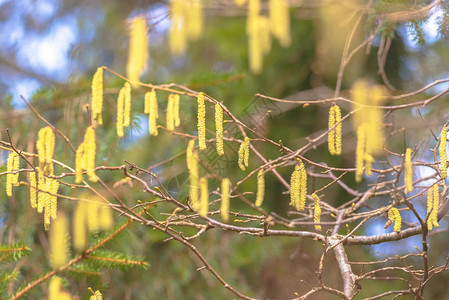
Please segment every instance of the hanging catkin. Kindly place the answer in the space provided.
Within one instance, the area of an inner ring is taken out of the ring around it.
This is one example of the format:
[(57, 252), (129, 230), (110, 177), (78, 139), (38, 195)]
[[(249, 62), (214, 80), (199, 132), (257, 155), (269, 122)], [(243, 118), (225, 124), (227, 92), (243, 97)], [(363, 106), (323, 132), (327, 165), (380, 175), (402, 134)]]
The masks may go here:
[(73, 220), (73, 236), (72, 240), (74, 248), (79, 252), (85, 249), (87, 242), (87, 236), (86, 207), (86, 203), (79, 201), (75, 209)]
[(168, 98), (167, 108), (166, 115), (166, 124), (167, 130), (173, 131), (175, 126), (174, 117), (174, 95), (172, 94), (170, 94)]
[(198, 105), (197, 122), (198, 133), (199, 149), (202, 151), (206, 149), (206, 130), (205, 119), (206, 113), (205, 106), (204, 93), (200, 92), (198, 95), (197, 101)]
[(221, 217), (224, 222), (227, 222), (229, 219), (229, 213), (230, 201), (229, 197), (230, 187), (230, 182), (229, 178), (223, 178), (221, 184), (221, 192), (222, 196), (221, 201), (221, 207), (220, 211), (221, 213)]
[(413, 175), (412, 170), (411, 151), (412, 153), (411, 148), (407, 148), (406, 151), (405, 155), (404, 168), (404, 177), (405, 189), (405, 193), (410, 193), (413, 189)]
[(307, 176), (304, 164), (298, 159), (298, 165), (295, 166), (295, 169), (291, 176), (290, 185), (291, 183), (290, 194), (291, 200), (290, 205), (294, 207), (299, 211), (303, 211), (305, 207), (306, 198), (307, 192)]
[(97, 121), (99, 125), (102, 125), (102, 116), (103, 94), (103, 68), (99, 67), (95, 73), (93, 77), (91, 86), (92, 94), (91, 104), (92, 114), (92, 119)]
[(157, 122), (158, 116), (158, 104), (155, 90), (152, 90), (149, 95), (148, 99), (149, 103), (148, 102), (149, 124), (149, 133), (154, 136), (157, 136), (158, 134)]
[(33, 209), (37, 208), (37, 189), (36, 172), (30, 172), (29, 175), (29, 181), (30, 187), (29, 191), (30, 195), (30, 202), (31, 206)]
[(440, 137), (439, 151), (440, 157), (440, 164), (441, 178), (445, 179), (446, 177), (447, 179), (447, 157), (446, 153), (447, 141), (447, 128), (445, 124), (442, 129)]
[(245, 171), (246, 168), (244, 167), (248, 167), (249, 163), (249, 153), (250, 139), (247, 137), (245, 137), (243, 142), (241, 144), (238, 151), (238, 164), (241, 170)]
[(200, 192), (201, 196), (200, 203), (200, 207), (198, 212), (200, 216), (205, 217), (207, 217), (209, 201), (208, 190), (208, 185), (207, 178), (203, 177), (201, 177), (199, 182), (200, 186)]
[(190, 194), (189, 192), (191, 204), (194, 211), (198, 211), (200, 207), (199, 198), (198, 200), (199, 185), (198, 164), (198, 153), (195, 151), (193, 151), (188, 161), (189, 176), (190, 184)]
[(169, 46), (172, 53), (176, 55), (184, 54), (187, 44), (187, 37), (185, 21), (185, 14), (186, 0), (170, 0), (170, 18), (171, 22), (169, 30)]
[(131, 87), (129, 83), (127, 82), (125, 82), (124, 87), (125, 92), (124, 93), (124, 108), (123, 125), (124, 127), (128, 127), (130, 124), (131, 104)]
[(216, 139), (216, 146), (217, 152), (220, 156), (224, 155), (223, 134), (223, 110), (220, 104), (216, 103), (215, 106), (215, 119)]
[(366, 145), (365, 132), (363, 126), (359, 126), (357, 130), (357, 136), (356, 157), (356, 172), (355, 174), (356, 182), (360, 182), (362, 180), (364, 163), (365, 153), (365, 143)]
[(68, 260), (68, 246), (66, 241), (68, 233), (68, 223), (67, 218), (65, 214), (61, 214), (59, 218), (54, 223), (50, 232), (50, 254), (51, 264), (53, 269), (57, 269), (66, 264)]
[(125, 89), (126, 88), (122, 87), (119, 92), (117, 104), (117, 118), (116, 122), (117, 136), (119, 137), (123, 137), (124, 135), (123, 129), (124, 113), (124, 105), (125, 93)]
[[(19, 169), (19, 164), (20, 162), (18, 153), (14, 151), (9, 154), (7, 161), (7, 172), (11, 172), (18, 171)], [(10, 173), (7, 174), (6, 185), (6, 192), (7, 196), (11, 197), (12, 195), (12, 185), (17, 186), (19, 173), (17, 172), (16, 174)]]
[(92, 126), (91, 126), (86, 129), (84, 140), (77, 149), (75, 157), (75, 172), (76, 170), (75, 181), (77, 183), (82, 183), (82, 173), (85, 169), (88, 177), (91, 182), (97, 182), (97, 177), (94, 171), (95, 166), (96, 146), (96, 140), (95, 131)]
[(329, 110), (329, 119), (328, 126), (329, 130), (328, 137), (328, 145), (329, 151), (331, 155), (341, 155), (341, 144), (342, 146), (341, 137), (341, 133), (342, 129), (341, 122), (341, 112), (339, 107), (334, 103)]
[(179, 128), (181, 120), (180, 119), (180, 95), (176, 94), (173, 94), (173, 112), (174, 126)]
[(264, 199), (265, 189), (265, 184), (264, 173), (262, 169), (258, 171), (257, 178), (257, 187), (256, 200), (255, 205), (259, 207), (262, 205)]
[(281, 46), (286, 47), (290, 46), (291, 42), (290, 31), (290, 20), (289, 5), (288, 0), (269, 0), (269, 6), (270, 26), (273, 36), (277, 38), (280, 42)]
[(148, 37), (147, 22), (144, 16), (137, 16), (132, 20), (130, 25), (129, 44), (129, 52), (127, 66), (127, 74), (128, 78), (133, 86), (135, 88), (138, 84), (140, 75), (145, 69), (147, 64), (148, 58)]
[(402, 219), (398, 209), (394, 207), (392, 207), (388, 212), (388, 218), (390, 221), (394, 223), (394, 231), (396, 232), (400, 232), (401, 230)]
[[(320, 198), (314, 193), (311, 195), (314, 200), (314, 223), (319, 223), (320, 223), (321, 213)], [(320, 231), (322, 230), (321, 225), (317, 225), (317, 224), (315, 226), (315, 230)]]

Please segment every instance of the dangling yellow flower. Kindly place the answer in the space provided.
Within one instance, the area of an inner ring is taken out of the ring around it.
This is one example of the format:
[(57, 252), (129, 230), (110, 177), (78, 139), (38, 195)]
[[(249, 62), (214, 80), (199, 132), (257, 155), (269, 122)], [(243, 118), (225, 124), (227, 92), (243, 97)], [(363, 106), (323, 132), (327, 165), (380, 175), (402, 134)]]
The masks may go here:
[(248, 137), (245, 137), (244, 141), (241, 144), (238, 151), (238, 164), (241, 170), (245, 171), (246, 168), (244, 167), (248, 167), (249, 163), (249, 151), (250, 141)]
[(157, 91), (153, 90), (145, 94), (145, 113), (149, 113), (149, 131), (150, 135), (157, 136), (158, 134), (157, 124), (158, 112), (158, 105), (157, 101), (156, 92)]
[(50, 233), (50, 243), (51, 263), (54, 269), (57, 269), (62, 266), (66, 264), (68, 260), (67, 242), (66, 241), (68, 233), (68, 222), (65, 214), (61, 214), (57, 220), (53, 223)]
[(200, 181), (201, 200), (200, 202), (199, 215), (203, 217), (207, 217), (209, 201), (208, 189), (208, 185), (207, 178), (203, 177), (201, 177), (199, 183)]
[(99, 125), (102, 125), (102, 117), (103, 93), (103, 68), (99, 67), (101, 68), (97, 68), (97, 70), (93, 77), (91, 88), (92, 92), (91, 107), (92, 105), (92, 118), (93, 120), (97, 120)]
[(220, 208), (221, 213), (221, 217), (224, 222), (227, 222), (229, 219), (229, 211), (230, 201), (229, 197), (230, 187), (230, 182), (229, 178), (223, 178), (222, 182), (221, 183), (221, 191), (222, 195), (221, 202), (221, 210)]
[(408, 193), (412, 191), (413, 189), (413, 175), (412, 170), (411, 153), (411, 149), (409, 148), (406, 149), (404, 164), (404, 177), (405, 189), (405, 193)]
[[(329, 114), (329, 120), (328, 127), (329, 125), (328, 141), (328, 145), (329, 151), (331, 155), (341, 155), (341, 133), (342, 129), (341, 122), (341, 113), (340, 109), (337, 105), (333, 104), (330, 109)], [(334, 130), (332, 128), (335, 126)]]
[(123, 137), (124, 135), (123, 129), (124, 111), (124, 105), (125, 93), (125, 89), (122, 87), (119, 92), (117, 104), (117, 118), (116, 122), (117, 136), (119, 137)]
[(264, 198), (265, 190), (265, 186), (264, 173), (262, 169), (258, 171), (257, 178), (257, 187), (256, 200), (255, 205), (259, 207), (262, 205)]
[(217, 152), (220, 156), (224, 155), (223, 132), (223, 110), (219, 103), (215, 104), (215, 119), (216, 139), (216, 146)]
[(447, 179), (447, 157), (446, 153), (447, 143), (447, 128), (445, 124), (442, 129), (440, 137), (439, 153), (440, 155), (440, 164), (441, 178), (445, 179), (446, 177)]
[(175, 127), (179, 127), (180, 125), (180, 95), (176, 94), (174, 94), (173, 97), (173, 113), (174, 125)]
[(80, 184), (82, 181), (82, 171), (85, 170), (91, 182), (97, 182), (98, 179), (94, 171), (95, 166), (96, 146), (96, 140), (95, 131), (92, 126), (91, 126), (86, 129), (84, 140), (77, 149), (75, 159), (76, 159), (75, 164), (76, 164), (75, 169), (76, 173), (75, 182)]
[(127, 74), (128, 78), (133, 86), (134, 87), (138, 87), (139, 78), (141, 74), (145, 69), (147, 65), (148, 57), (148, 37), (147, 22), (144, 16), (136, 16), (132, 21), (130, 25), (129, 52), (127, 67)]
[[(19, 162), (20, 164), (19, 155), (14, 151), (9, 154), (7, 161), (7, 172), (11, 172), (18, 171), (19, 169)], [(7, 196), (11, 197), (12, 195), (12, 185), (16, 186), (18, 183), (18, 179), (19, 173), (13, 174), (14, 173), (9, 173), (7, 174), (6, 185), (6, 192)]]
[(124, 127), (128, 127), (130, 124), (131, 104), (131, 87), (129, 83), (127, 82), (125, 82), (124, 87), (125, 92), (124, 93), (124, 110), (123, 125)]
[(198, 102), (198, 112), (197, 116), (198, 124), (197, 123), (198, 133), (199, 149), (203, 152), (206, 148), (206, 130), (205, 119), (206, 113), (205, 106), (204, 93), (200, 92), (198, 95), (197, 104)]
[(75, 249), (79, 252), (85, 249), (87, 242), (87, 217), (86, 219), (87, 212), (86, 203), (79, 201), (74, 213), (73, 220), (73, 245)]
[(200, 205), (201, 205), (198, 198), (199, 186), (198, 162), (198, 153), (194, 150), (189, 160), (190, 162), (188, 163), (189, 169), (190, 191), (189, 196), (190, 194), (190, 199), (192, 207), (194, 211), (198, 211), (200, 209)]
[(394, 223), (394, 231), (396, 232), (400, 232), (401, 230), (402, 219), (398, 209), (394, 207), (392, 207), (388, 212), (388, 218), (390, 221)]
[(270, 25), (271, 31), (274, 37), (278, 39), (280, 43), (283, 47), (287, 47), (291, 45), (290, 28), (290, 20), (289, 5), (288, 0), (269, 0)]
[(167, 130), (173, 131), (175, 127), (174, 112), (174, 95), (172, 94), (170, 94), (168, 98), (167, 110), (166, 115), (166, 124)]
[(299, 159), (298, 161), (299, 164), (295, 166), (295, 169), (291, 176), (290, 186), (290, 196), (291, 198), (290, 205), (294, 207), (299, 211), (303, 211), (305, 207), (306, 198), (307, 192), (307, 176), (304, 164)]
[[(320, 223), (321, 213), (320, 200), (318, 196), (314, 193), (311, 195), (314, 200), (314, 223)], [(322, 230), (321, 225), (315, 225), (315, 230), (320, 231)]]

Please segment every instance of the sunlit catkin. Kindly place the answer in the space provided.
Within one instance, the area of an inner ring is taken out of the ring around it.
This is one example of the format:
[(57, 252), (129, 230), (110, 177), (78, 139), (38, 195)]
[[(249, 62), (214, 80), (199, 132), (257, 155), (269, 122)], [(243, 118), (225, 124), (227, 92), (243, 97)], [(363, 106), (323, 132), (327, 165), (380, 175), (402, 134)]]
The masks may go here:
[(100, 206), (97, 198), (93, 197), (95, 198), (90, 197), (88, 200), (89, 200), (86, 204), (87, 228), (88, 227), (89, 232), (94, 232), (94, 233), (98, 232), (99, 228), (100, 228), (99, 211)]
[(355, 176), (356, 182), (360, 182), (361, 181), (363, 176), (363, 172), (365, 153), (365, 143), (366, 145), (365, 132), (363, 126), (359, 126), (357, 130), (357, 136), (356, 157), (356, 169)]
[(186, 28), (189, 39), (194, 40), (198, 39), (202, 35), (203, 29), (203, 7), (202, 0), (187, 0), (186, 3), (185, 20), (186, 18)]
[(173, 97), (173, 112), (174, 126), (179, 128), (181, 120), (180, 119), (180, 95), (176, 94), (174, 94)]
[[(321, 213), (320, 198), (314, 193), (311, 195), (314, 201), (314, 223), (320, 223)], [(320, 231), (322, 230), (321, 225), (315, 225), (315, 229), (316, 231)]]
[(126, 88), (122, 87), (119, 92), (117, 104), (117, 113), (116, 126), (117, 136), (119, 137), (123, 137), (124, 135), (123, 129), (124, 113), (124, 105), (125, 93), (125, 89)]
[(112, 210), (108, 205), (104, 204), (103, 203), (99, 209), (99, 229), (104, 231), (109, 230), (113, 227), (114, 223)]
[(404, 164), (404, 177), (405, 189), (405, 193), (410, 193), (413, 189), (413, 176), (412, 169), (411, 152), (412, 152), (411, 148), (407, 148), (406, 150)]
[(90, 300), (101, 300), (103, 299), (102, 296), (101, 292), (98, 290), (94, 292), (94, 295), (90, 296)]
[(197, 101), (198, 105), (197, 122), (198, 133), (199, 149), (202, 151), (206, 149), (206, 130), (205, 119), (206, 113), (205, 106), (204, 93), (200, 92), (199, 91)]
[(95, 174), (94, 170), (95, 166), (96, 146), (96, 136), (95, 131), (92, 126), (91, 126), (87, 128), (84, 138), (84, 152), (86, 163), (86, 172), (90, 181), (93, 182), (97, 182), (97, 177)]
[(50, 211), (50, 215), (52, 219), (56, 219), (57, 215), (57, 194), (59, 187), (59, 181), (55, 179), (48, 179), (49, 184), (49, 188), (48, 190), (51, 195), (50, 196), (50, 208), (49, 206)]
[(86, 207), (85, 203), (80, 201), (75, 209), (73, 217), (73, 240), (72, 240), (74, 248), (79, 252), (85, 249), (87, 241), (87, 230), (86, 211)]
[(249, 61), (249, 65), (252, 72), (257, 74), (261, 72), (262, 68), (264, 50), (265, 50), (262, 44), (263, 32), (261, 35), (260, 27), (261, 29), (260, 22), (260, 0), (249, 0), (247, 20), (246, 29), (248, 36)]
[(402, 219), (398, 209), (394, 207), (392, 207), (388, 212), (388, 218), (390, 221), (394, 223), (394, 230), (395, 232), (399, 232), (401, 231)]
[[(19, 155), (14, 151), (9, 154), (7, 161), (7, 172), (11, 172), (18, 171), (19, 169)], [(16, 174), (10, 173), (7, 174), (6, 185), (6, 192), (7, 196), (11, 197), (12, 195), (12, 185), (16, 186), (18, 182), (18, 177), (19, 173), (17, 172)]]
[(60, 290), (62, 286), (62, 281), (60, 277), (56, 276), (52, 276), (49, 284), (48, 291), (48, 300), (60, 300), (59, 295), (60, 297)]
[(157, 124), (158, 114), (158, 105), (157, 101), (156, 92), (155, 90), (151, 90), (153, 91), (149, 92), (149, 97), (148, 102), (149, 100), (148, 106), (149, 112), (148, 110), (149, 116), (149, 131), (150, 135), (157, 136), (158, 134)]
[(29, 175), (29, 179), (30, 189), (29, 187), (30, 201), (31, 206), (33, 209), (37, 208), (37, 189), (36, 172), (30, 172)]
[(429, 226), (429, 222), (431, 222), (431, 225), (429, 230), (432, 230), (432, 226), (439, 227), (438, 221), (439, 201), (439, 186), (436, 184), (434, 184), (433, 189), (433, 196), (431, 200), (432, 200), (432, 210), (429, 217), (428, 222), (428, 228)]
[(86, 160), (85, 162), (86, 157), (84, 153), (85, 149), (85, 144), (84, 142), (79, 145), (79, 146), (76, 152), (75, 157), (75, 182), (77, 183), (81, 183), (83, 179), (82, 174), (83, 170), (85, 170), (86, 166)]
[(300, 201), (300, 191), (301, 185), (300, 181), (301, 179), (300, 166), (296, 165), (294, 170), (291, 175), (290, 184), (290, 205), (294, 207), (299, 210), (298, 208)]
[(174, 99), (173, 94), (170, 94), (168, 98), (168, 101), (166, 115), (166, 124), (167, 130), (173, 131), (175, 127), (174, 116)]
[(265, 189), (265, 184), (264, 173), (262, 169), (258, 171), (257, 178), (257, 187), (256, 200), (255, 205), (259, 207), (262, 205), (264, 199)]
[(205, 217), (207, 216), (208, 210), (209, 201), (208, 190), (208, 185), (207, 178), (203, 177), (201, 177), (199, 182), (200, 186), (200, 192), (201, 196), (200, 203), (200, 207), (198, 212), (200, 216)]
[(249, 151), (250, 141), (248, 137), (245, 137), (243, 142), (240, 145), (238, 152), (238, 164), (241, 170), (245, 171), (248, 166), (249, 162)]
[(56, 219), (51, 228), (50, 233), (50, 250), (51, 264), (54, 269), (57, 269), (62, 266), (66, 264), (68, 260), (67, 242), (68, 228), (68, 223), (67, 218), (65, 214), (60, 214), (59, 218)]
[(229, 178), (223, 178), (221, 182), (221, 192), (222, 196), (221, 201), (221, 207), (220, 211), (221, 213), (221, 217), (224, 222), (227, 222), (229, 219), (229, 213), (230, 201), (229, 197), (230, 187), (230, 182)]
[(169, 46), (172, 53), (176, 55), (184, 54), (187, 44), (187, 36), (186, 19), (185, 21), (186, 15), (186, 4), (187, 4), (185, 0), (170, 0), (170, 19), (171, 21), (169, 31)]
[(52, 164), (52, 159), (55, 147), (55, 136), (53, 130), (50, 128), (52, 127), (45, 127), (47, 128), (46, 132), (45, 145), (45, 156), (46, 164)]
[(191, 162), (195, 145), (195, 140), (190, 140), (187, 147), (186, 152), (186, 162), (188, 170), (190, 170), (192, 162), (191, 164)]
[(128, 127), (130, 124), (131, 104), (131, 85), (127, 82), (125, 82), (124, 87), (124, 108), (123, 125), (124, 127)]
[(127, 75), (133, 87), (138, 87), (139, 77), (144, 70), (147, 64), (148, 58), (148, 39), (147, 22), (144, 16), (137, 16), (132, 20), (130, 25), (129, 42), (129, 52), (127, 66)]
[(103, 68), (99, 67), (95, 73), (93, 77), (91, 86), (92, 94), (91, 104), (92, 114), (92, 119), (97, 121), (99, 125), (102, 125), (102, 116), (103, 94)]
[(447, 128), (445, 124), (442, 129), (440, 137), (439, 149), (440, 159), (440, 164), (441, 178), (445, 179), (446, 177), (447, 179), (447, 157), (446, 153), (447, 141)]
[(216, 146), (217, 152), (220, 156), (224, 155), (223, 134), (223, 110), (219, 103), (215, 104), (215, 119), (216, 139)]
[(290, 22), (289, 5), (288, 0), (269, 0), (269, 6), (270, 26), (273, 36), (277, 38), (280, 42), (281, 46), (286, 47), (290, 46), (291, 42), (290, 31)]
[(341, 112), (338, 106), (334, 104), (331, 107), (329, 113), (329, 119), (328, 126), (329, 130), (328, 137), (328, 145), (329, 151), (331, 155), (341, 155), (341, 144), (342, 146), (341, 137), (342, 128), (341, 121)]
[(188, 163), (189, 169), (189, 176), (190, 186), (189, 190), (190, 200), (192, 207), (194, 211), (198, 211), (200, 207), (200, 203), (198, 198), (199, 186), (198, 164), (198, 153), (194, 150), (189, 160), (190, 162)]
[(47, 126), (39, 130), (38, 135), (38, 139), (36, 143), (36, 148), (38, 152), (39, 160), (39, 165), (46, 175), (53, 175), (53, 171), (52, 158), (54, 150), (55, 144), (55, 137), (53, 131), (51, 127)]

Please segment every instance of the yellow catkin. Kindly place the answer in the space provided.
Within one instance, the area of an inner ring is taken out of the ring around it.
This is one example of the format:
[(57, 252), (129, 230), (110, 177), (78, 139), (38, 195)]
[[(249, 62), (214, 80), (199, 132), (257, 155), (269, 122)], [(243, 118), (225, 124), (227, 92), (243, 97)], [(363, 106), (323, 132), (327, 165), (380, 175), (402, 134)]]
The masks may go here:
[(261, 50), (263, 55), (269, 53), (271, 50), (271, 45), (270, 24), (270, 20), (266, 17), (262, 16), (258, 16), (257, 21), (257, 34), (259, 35)]
[(195, 140), (190, 140), (187, 147), (186, 154), (186, 161), (188, 170), (190, 170), (191, 166), (191, 162), (194, 149), (195, 145)]
[(144, 114), (148, 114), (150, 113), (149, 108), (150, 99), (151, 95), (154, 91), (153, 89), (152, 91), (148, 92), (145, 93), (144, 98)]
[(33, 209), (37, 208), (37, 191), (36, 172), (30, 172), (29, 175), (29, 181), (30, 187), (29, 191), (30, 195), (30, 202), (31, 206)]
[[(320, 223), (321, 213), (320, 200), (318, 196), (314, 193), (311, 195), (314, 200), (314, 223)], [(320, 231), (322, 230), (321, 225), (315, 225), (315, 229), (316, 231)]]
[(103, 204), (99, 209), (99, 222), (100, 227), (99, 229), (104, 231), (112, 229), (114, 222), (113, 218), (112, 209), (107, 205)]
[(355, 174), (356, 182), (360, 182), (362, 179), (363, 175), (363, 171), (365, 154), (365, 143), (366, 145), (365, 132), (362, 125), (357, 130), (357, 136), (356, 157), (356, 172)]
[(42, 213), (46, 202), (46, 198), (48, 194), (44, 192), (46, 187), (44, 173), (43, 175), (43, 171), (38, 168), (38, 189), (42, 190), (40, 191), (42, 192), (38, 192), (37, 199), (37, 211), (38, 213)]
[(39, 164), (42, 168), (45, 165), (46, 161), (45, 141), (47, 136), (46, 131), (47, 131), (47, 127), (43, 127), (45, 128), (41, 128), (38, 133), (38, 139), (36, 143), (36, 147), (38, 154), (39, 160)]
[(413, 189), (413, 179), (412, 166), (411, 155), (412, 151), (411, 148), (407, 148), (406, 150), (404, 164), (404, 177), (405, 189), (405, 193), (410, 193)]
[(173, 131), (175, 127), (174, 116), (174, 99), (173, 94), (170, 94), (168, 98), (168, 101), (166, 115), (166, 126), (168, 130)]
[(95, 166), (96, 146), (96, 136), (94, 128), (91, 126), (87, 128), (84, 138), (84, 150), (85, 160), (86, 166), (85, 166), (88, 177), (91, 182), (97, 182), (97, 177), (95, 174), (94, 170)]
[(199, 182), (198, 167), (198, 153), (194, 150), (190, 158), (189, 169), (190, 191), (190, 199), (192, 207), (194, 211), (198, 211), (200, 207), (200, 203), (198, 197)]
[(99, 67), (101, 68), (98, 68), (93, 77), (91, 88), (92, 92), (91, 106), (92, 112), (92, 118), (97, 121), (99, 125), (102, 125), (102, 116), (103, 94), (103, 68)]
[(123, 137), (124, 135), (123, 129), (124, 111), (124, 107), (125, 91), (124, 87), (120, 89), (118, 97), (117, 106), (117, 118), (116, 122), (117, 136), (119, 137)]
[(49, 179), (49, 192), (53, 195), (50, 195), (50, 215), (52, 219), (56, 219), (57, 215), (57, 195), (56, 197), (59, 187), (59, 182), (55, 179)]
[[(20, 170), (19, 169), (19, 162), (20, 164), (19, 155), (14, 151), (9, 154), (7, 161), (7, 172), (12, 172)], [(12, 186), (16, 186), (18, 182), (18, 178), (19, 174), (18, 172), (16, 174), (10, 173), (7, 174), (6, 185), (6, 192), (7, 196), (11, 197), (12, 195)]]
[(447, 157), (446, 153), (447, 141), (447, 127), (443, 126), (440, 137), (439, 153), (440, 155), (440, 164), (441, 178), (445, 179), (446, 177), (447, 179)]
[(300, 166), (296, 164), (295, 169), (292, 173), (290, 180), (290, 205), (298, 209), (298, 204), (300, 200), (300, 191), (301, 185), (300, 181), (301, 179)]
[(198, 39), (202, 35), (203, 29), (203, 7), (202, 0), (187, 0), (187, 7), (185, 17), (187, 22), (186, 27), (187, 34), (190, 40), (194, 40)]
[(59, 298), (60, 290), (62, 285), (62, 281), (60, 277), (56, 276), (52, 276), (49, 284), (48, 291), (48, 300), (59, 300)]
[(388, 212), (388, 219), (392, 222), (394, 223), (394, 230), (395, 232), (399, 232), (401, 231), (402, 219), (401, 217), (398, 209), (394, 207), (392, 207)]
[(181, 122), (180, 117), (180, 95), (176, 94), (174, 94), (173, 97), (173, 113), (174, 125), (175, 127), (179, 127)]
[(203, 177), (201, 177), (199, 182), (200, 188), (201, 199), (200, 200), (200, 207), (198, 212), (200, 216), (205, 217), (207, 216), (208, 210), (209, 201), (208, 188), (208, 183), (207, 178)]
[(220, 211), (221, 213), (221, 217), (224, 222), (227, 222), (229, 219), (229, 213), (230, 201), (229, 197), (230, 187), (230, 182), (229, 178), (223, 178), (221, 184), (221, 192), (222, 196), (221, 201), (221, 207)]
[(256, 74), (260, 73), (262, 69), (263, 59), (263, 54), (264, 48), (262, 44), (262, 37), (260, 30), (260, 15), (259, 17), (260, 9), (260, 0), (249, 0), (248, 8), (247, 23), (246, 28), (248, 36), (249, 61), (249, 65), (252, 72)]
[(223, 132), (223, 110), (219, 103), (215, 104), (215, 119), (216, 139), (216, 146), (217, 152), (220, 156), (224, 155)]
[(291, 42), (290, 31), (290, 20), (289, 5), (288, 0), (269, 0), (269, 7), (270, 25), (271, 31), (274, 37), (278, 39), (282, 47), (286, 47), (290, 46)]
[(47, 232), (48, 231), (50, 227), (51, 217), (51, 204), (52, 198), (53, 196), (49, 194), (50, 190), (50, 182), (48, 179), (45, 185), (45, 190), (44, 205), (44, 228)]
[(83, 179), (82, 174), (82, 173), (86, 166), (85, 161), (85, 153), (84, 155), (85, 148), (85, 144), (84, 142), (79, 145), (79, 146), (76, 152), (75, 157), (75, 182), (77, 183), (81, 183)]
[(382, 151), (382, 147), (384, 139), (382, 127), (383, 119), (382, 112), (380, 109), (373, 107), (366, 107), (369, 106), (377, 106), (382, 105), (383, 99), (385, 99), (385, 92), (382, 86), (370, 86), (365, 80), (359, 80), (352, 86), (352, 97), (353, 97), (355, 113), (353, 118), (354, 128), (359, 128), (359, 126), (365, 125), (366, 139), (366, 150), (370, 155), (374, 155)]
[(138, 85), (140, 75), (145, 69), (147, 65), (148, 57), (148, 37), (147, 22), (144, 16), (137, 16), (132, 20), (130, 25), (129, 42), (129, 52), (127, 66), (127, 75), (134, 88)]
[(102, 296), (101, 292), (98, 290), (94, 292), (94, 295), (90, 296), (90, 300), (101, 300), (103, 299)]
[(124, 108), (123, 125), (124, 127), (128, 127), (130, 124), (131, 104), (131, 85), (127, 82), (125, 82), (124, 87)]
[(68, 228), (68, 223), (67, 218), (65, 214), (61, 214), (55, 221), (51, 228), (50, 233), (50, 250), (51, 264), (54, 269), (56, 269), (66, 264), (68, 260), (67, 242)]
[(238, 162), (240, 169), (244, 171), (249, 164), (249, 153), (250, 139), (247, 137), (245, 137), (243, 142), (241, 144), (238, 151)]
[(259, 207), (262, 205), (264, 199), (265, 189), (265, 184), (264, 173), (262, 169), (258, 171), (257, 178), (257, 187), (256, 200), (255, 205)]
[(427, 226), (429, 231), (431, 231), (433, 228), (433, 221), (432, 217), (433, 207), (434, 200), (433, 202), (434, 194), (434, 186), (433, 186), (429, 188), (427, 194), (427, 217), (426, 215), (427, 221)]
[(158, 105), (157, 101), (156, 92), (155, 90), (152, 90), (149, 95), (149, 102), (148, 106), (149, 112), (149, 131), (150, 135), (157, 136), (158, 134), (157, 124), (158, 114)]
[(185, 19), (186, 1), (184, 0), (170, 0), (170, 12), (171, 22), (169, 30), (169, 46), (172, 53), (176, 55), (184, 54), (187, 46), (187, 36), (188, 38), (187, 31)]
[(205, 106), (204, 93), (200, 92), (201, 93), (198, 93), (197, 101), (198, 105), (197, 120), (198, 136), (199, 145), (199, 149), (202, 151), (206, 149), (206, 127), (205, 123), (206, 111)]
[(89, 201), (86, 206), (87, 226), (89, 231), (94, 233), (98, 232), (100, 228), (99, 211), (100, 206), (97, 198), (90, 198)]
[(73, 240), (72, 240), (74, 248), (79, 252), (85, 249), (87, 242), (87, 234), (86, 211), (86, 203), (79, 201), (74, 213), (73, 220)]
[(52, 164), (52, 159), (55, 147), (55, 136), (53, 130), (49, 127), (47, 127), (45, 143), (45, 156), (46, 164)]
[[(329, 129), (328, 138), (328, 145), (329, 151), (331, 155), (341, 155), (341, 144), (342, 146), (341, 137), (341, 133), (342, 129), (341, 122), (341, 112), (338, 106), (334, 104), (330, 109), (329, 114), (329, 120), (328, 125)], [(335, 126), (334, 130), (332, 128)]]
[(431, 219), (433, 226), (438, 227), (439, 227), (438, 220), (439, 202), (439, 187), (436, 183), (433, 187), (433, 204), (432, 206), (433, 208), (430, 219)]
[(297, 210), (301, 211), (304, 210), (306, 201), (307, 193), (307, 172), (305, 167), (303, 163), (300, 160), (299, 164), (300, 168), (300, 202), (298, 203)]

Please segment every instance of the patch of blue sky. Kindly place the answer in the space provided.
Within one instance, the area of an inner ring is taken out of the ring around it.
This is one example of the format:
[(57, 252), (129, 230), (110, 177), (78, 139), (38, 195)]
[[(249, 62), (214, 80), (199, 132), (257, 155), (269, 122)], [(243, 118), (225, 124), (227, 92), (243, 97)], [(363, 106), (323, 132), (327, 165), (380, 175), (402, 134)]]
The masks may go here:
[[(423, 26), (424, 38), (427, 44), (432, 44), (440, 40), (441, 36), (440, 36), (438, 31), (439, 21), (443, 13), (440, 8), (433, 8), (429, 17)], [(419, 51), (420, 47), (416, 44), (411, 33), (411, 29), (407, 29), (406, 37), (405, 41), (408, 48), (412, 51)]]

